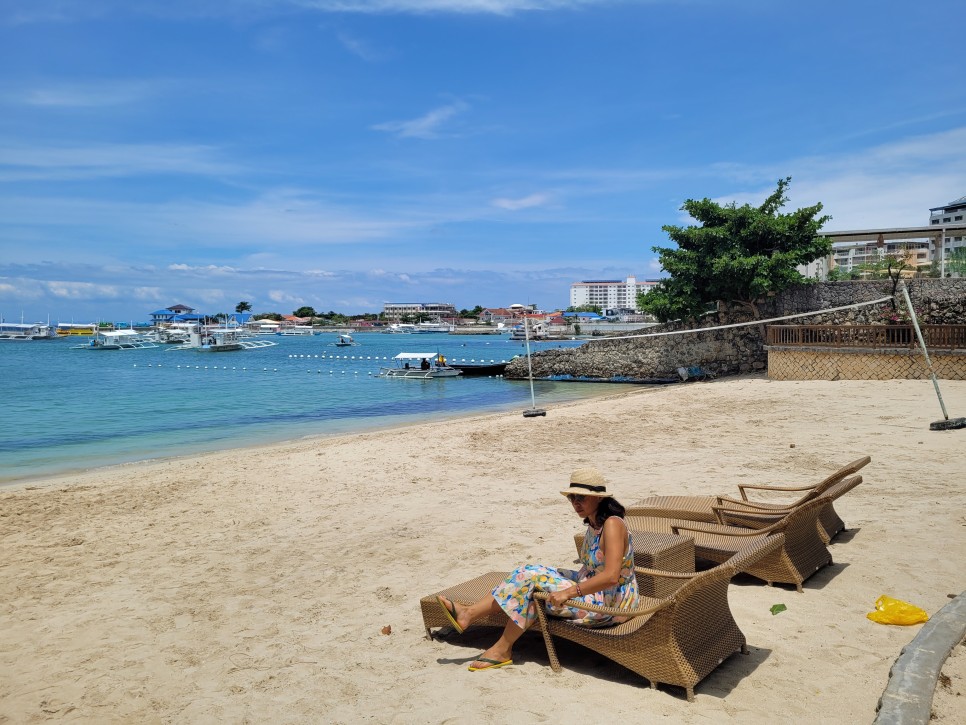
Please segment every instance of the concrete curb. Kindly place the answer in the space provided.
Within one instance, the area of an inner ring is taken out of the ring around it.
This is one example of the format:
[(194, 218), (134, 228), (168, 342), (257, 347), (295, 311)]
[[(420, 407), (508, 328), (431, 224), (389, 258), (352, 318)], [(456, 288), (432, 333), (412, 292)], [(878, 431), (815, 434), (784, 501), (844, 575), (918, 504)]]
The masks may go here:
[(885, 690), (879, 701), (874, 725), (925, 725), (929, 722), (933, 697), (941, 668), (952, 649), (966, 636), (966, 592), (963, 592), (946, 605), (925, 624), (917, 635), (901, 652), (890, 671), (890, 678)]

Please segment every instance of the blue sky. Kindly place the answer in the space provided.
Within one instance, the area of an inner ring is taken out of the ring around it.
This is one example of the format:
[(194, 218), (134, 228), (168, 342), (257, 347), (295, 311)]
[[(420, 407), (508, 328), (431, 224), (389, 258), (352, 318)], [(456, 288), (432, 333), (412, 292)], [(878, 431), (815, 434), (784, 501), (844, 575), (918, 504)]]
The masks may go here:
[(569, 284), (580, 279), (659, 276), (652, 246), (669, 244), (661, 225), (685, 223), (680, 207), (687, 197), (759, 203), (782, 176), (793, 176), (790, 207), (824, 202), (832, 230), (925, 224), (929, 208), (966, 195), (966, 88), (961, 36), (966, 6), (959, 2), (795, 2), (788, 0), (6, 0), (0, 4), (0, 311), (6, 319), (144, 319), (150, 311), (179, 302), (215, 313), (249, 300), (257, 312), (289, 312), (302, 305), (347, 312), (380, 311), (383, 301), (445, 301), (463, 307), (532, 303), (548, 309), (568, 304)]

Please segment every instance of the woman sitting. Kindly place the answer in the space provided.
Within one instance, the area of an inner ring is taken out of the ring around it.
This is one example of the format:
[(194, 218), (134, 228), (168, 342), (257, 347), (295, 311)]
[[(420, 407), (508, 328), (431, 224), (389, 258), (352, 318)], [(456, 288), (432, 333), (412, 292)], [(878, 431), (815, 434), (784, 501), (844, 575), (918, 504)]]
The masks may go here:
[(624, 609), (634, 609), (638, 595), (631, 536), (623, 519), (625, 508), (607, 493), (605, 479), (595, 468), (584, 468), (572, 472), (569, 488), (560, 492), (571, 502), (575, 513), (588, 525), (580, 557), (581, 568), (577, 571), (538, 565), (526, 565), (516, 569), (486, 597), (467, 607), (442, 596), (436, 598), (453, 628), (460, 634), (474, 622), (502, 610), (510, 619), (498, 641), (479, 656), (468, 668), (472, 671), (491, 669), (512, 664), (512, 646), (537, 618), (533, 593), (538, 590), (549, 592), (546, 609), (551, 616), (567, 618), (582, 626), (599, 626), (621, 622), (621, 618), (566, 606), (565, 601), (572, 599), (587, 604)]

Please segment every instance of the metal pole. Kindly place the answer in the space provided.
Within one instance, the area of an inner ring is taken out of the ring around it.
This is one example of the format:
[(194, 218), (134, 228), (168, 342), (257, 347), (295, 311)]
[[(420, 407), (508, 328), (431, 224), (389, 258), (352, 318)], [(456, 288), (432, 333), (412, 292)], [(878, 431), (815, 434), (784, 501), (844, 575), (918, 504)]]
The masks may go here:
[(528, 318), (524, 317), (524, 324), (526, 345), (529, 381), (532, 403), (532, 408), (535, 408), (535, 398), (532, 373), (532, 366), (530, 352), (528, 328)]
[(945, 420), (950, 420), (942, 397), (937, 378), (934, 372), (928, 353), (909, 294), (904, 281), (900, 281), (900, 285), (918, 340), (923, 352), (927, 365)]

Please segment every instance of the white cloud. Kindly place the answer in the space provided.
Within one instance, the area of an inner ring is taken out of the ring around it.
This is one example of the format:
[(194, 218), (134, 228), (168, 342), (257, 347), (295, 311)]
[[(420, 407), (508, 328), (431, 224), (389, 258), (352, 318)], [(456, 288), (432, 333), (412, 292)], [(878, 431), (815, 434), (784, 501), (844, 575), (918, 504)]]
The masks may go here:
[(376, 48), (370, 43), (358, 37), (343, 31), (337, 34), (337, 39), (349, 52), (367, 62), (373, 63), (384, 61), (389, 57), (386, 52)]
[(47, 283), (47, 291), (54, 297), (72, 300), (116, 299), (127, 293), (115, 285), (108, 285), (80, 282), (73, 282), (53, 281)]
[(546, 194), (533, 194), (519, 199), (499, 198), (495, 199), (491, 202), (493, 206), (512, 211), (542, 206), (548, 202), (550, 197)]
[(440, 130), (443, 125), (459, 114), (465, 112), (469, 107), (465, 102), (457, 101), (451, 104), (437, 108), (418, 118), (405, 121), (391, 121), (371, 126), (372, 130), (384, 131), (395, 135), (400, 138), (409, 138), (432, 139), (439, 138), (441, 134)]
[(302, 306), (305, 304), (304, 299), (289, 292), (284, 290), (270, 290), (268, 293), (268, 298), (273, 302), (280, 304), (291, 304), (297, 306)]
[(122, 13), (174, 18), (225, 17), (272, 17), (289, 13), (293, 10), (321, 13), (394, 14), (478, 14), (508, 16), (521, 12), (565, 10), (601, 5), (649, 1), (645, 0), (83, 0), (31, 0), (16, 7), (0, 9), (0, 22), (12, 25), (43, 22), (69, 22), (74, 20), (118, 15)]
[(586, 6), (613, 3), (615, 0), (289, 0), (295, 5), (316, 10), (336, 12), (374, 13), (410, 13), (419, 14), (442, 13), (510, 15), (520, 11), (541, 11), (578, 8)]
[(237, 172), (237, 167), (218, 159), (218, 149), (212, 146), (169, 144), (94, 144), (87, 146), (26, 146), (0, 143), (0, 182), (16, 182), (28, 180), (58, 180), (133, 176), (148, 174), (181, 174), (211, 176), (220, 176)]

